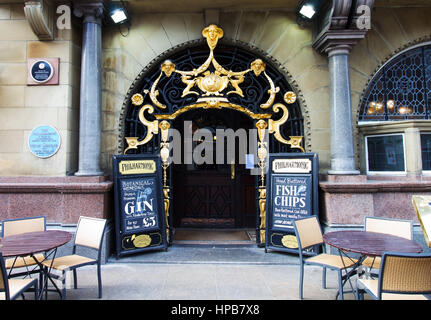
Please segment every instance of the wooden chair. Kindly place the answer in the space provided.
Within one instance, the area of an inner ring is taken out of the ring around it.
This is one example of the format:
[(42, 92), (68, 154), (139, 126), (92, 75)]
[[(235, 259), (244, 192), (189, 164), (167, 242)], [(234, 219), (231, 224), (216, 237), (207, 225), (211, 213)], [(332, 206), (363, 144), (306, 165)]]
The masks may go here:
[[(326, 254), (321, 228), (317, 217), (313, 216), (307, 218), (295, 220), (293, 222), (299, 249), (300, 267), (299, 299), (303, 299), (303, 288), (304, 266), (306, 264), (311, 265), (315, 265), (323, 267), (322, 282), (322, 287), (326, 289), (326, 268), (337, 271), (338, 275), (338, 283), (340, 299), (343, 299), (342, 271), (353, 266), (357, 261), (357, 260), (339, 256), (340, 255)], [(315, 255), (304, 260), (303, 254), (303, 250), (314, 246), (320, 246), (323, 253)]]
[[(43, 264), (46, 268), (50, 268), (52, 262), (52, 269), (62, 271), (62, 278), (63, 284), (62, 299), (66, 299), (66, 290), (65, 283), (66, 271), (71, 270), (73, 271), (74, 281), (74, 288), (77, 289), (77, 276), (76, 269), (84, 266), (97, 264), (98, 286), (98, 295), (100, 299), (102, 296), (101, 267), (101, 247), (106, 225), (106, 219), (101, 219), (81, 216), (78, 222), (77, 228), (75, 236), (72, 255), (69, 255), (55, 258), (53, 262), (49, 260), (44, 261)], [(91, 258), (77, 254), (77, 248), (82, 247), (91, 249), (96, 252), (97, 258)], [(54, 278), (59, 276), (52, 275)]]
[[(384, 233), (405, 238), (411, 240), (412, 240), (413, 236), (413, 225), (411, 220), (394, 219), (381, 217), (366, 216), (364, 219), (364, 230), (369, 232)], [(378, 270), (380, 268), (381, 258), (379, 257), (368, 257), (362, 262), (362, 266), (363, 266)]]
[[(34, 217), (1, 220), (1, 238), (8, 236), (31, 232), (46, 231), (46, 216), (38, 216)], [(24, 267), (28, 268), (30, 266), (36, 265), (36, 263), (30, 255), (25, 257), (21, 257), (11, 258), (5, 259), (5, 263), (6, 269), (19, 268)], [(45, 257), (44, 254), (40, 253), (35, 255), (35, 257), (39, 262), (43, 261)], [(38, 273), (41, 271), (38, 269), (33, 271), (27, 270), (27, 273)]]
[(378, 279), (365, 279), (357, 278), (357, 284), (356, 295), (358, 299), (363, 297), (364, 292), (368, 293), (373, 299), (380, 300), (428, 300), (427, 294), (431, 294), (431, 254), (407, 254), (388, 252), (383, 254), (381, 262), (381, 266)]
[(5, 262), (0, 251), (0, 300), (14, 300), (21, 295), (26, 291), (32, 287), (34, 287), (35, 300), (37, 299), (38, 289), (38, 283), (36, 278), (14, 279), (8, 279), (7, 275), (7, 271), (5, 266)]

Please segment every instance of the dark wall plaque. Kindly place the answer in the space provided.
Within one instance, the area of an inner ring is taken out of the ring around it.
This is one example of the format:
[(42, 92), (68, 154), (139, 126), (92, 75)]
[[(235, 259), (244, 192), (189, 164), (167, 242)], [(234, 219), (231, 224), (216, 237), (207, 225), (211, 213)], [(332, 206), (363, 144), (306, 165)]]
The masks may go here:
[(32, 63), (30, 70), (30, 75), (33, 81), (37, 82), (38, 83), (43, 83), (47, 82), (53, 77), (54, 73), (54, 69), (53, 67), (48, 61), (44, 60), (38, 60)]
[(316, 153), (285, 153), (283, 154), (270, 154), (268, 163), (269, 167), (267, 178), (267, 193), (266, 234), (265, 249), (272, 249), (286, 251), (297, 252), (298, 247), (293, 224), (293, 220), (306, 217), (312, 215), (318, 215), (318, 158)]
[(116, 243), (117, 251), (117, 257), (127, 254), (154, 249), (167, 249), (166, 234), (166, 229), (164, 221), (163, 198), (161, 182), (161, 174), (160, 157), (151, 155), (114, 155), (113, 160), (115, 203)]

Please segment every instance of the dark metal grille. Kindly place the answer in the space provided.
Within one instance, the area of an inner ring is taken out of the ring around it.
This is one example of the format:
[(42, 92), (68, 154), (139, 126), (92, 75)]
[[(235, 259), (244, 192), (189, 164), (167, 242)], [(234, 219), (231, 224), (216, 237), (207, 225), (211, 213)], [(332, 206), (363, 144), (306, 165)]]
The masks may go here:
[[(209, 49), (204, 42), (194, 47), (190, 47), (177, 52), (155, 64), (154, 68), (148, 71), (142, 78), (135, 82), (135, 87), (131, 91), (130, 96), (136, 93), (144, 94), (144, 104), (152, 104), (145, 92), (150, 90), (152, 85), (160, 74), (160, 65), (164, 60), (169, 59), (175, 64), (177, 70), (192, 70), (197, 68), (205, 62), (209, 54)], [(249, 71), (240, 86), (244, 94), (244, 98), (234, 94), (227, 95), (228, 100), (233, 103), (244, 107), (256, 113), (265, 113), (272, 112), (272, 109), (261, 110), (260, 104), (266, 102), (269, 97), (268, 91), (270, 86), (263, 74), (257, 78)], [(198, 95), (188, 95), (182, 98), (181, 96), (185, 86), (179, 74), (173, 73), (170, 78), (162, 76), (156, 89), (160, 92), (157, 99), (168, 107), (164, 109), (156, 109), (157, 114), (170, 114), (188, 105), (194, 104), (198, 100)], [(289, 119), (281, 128), (282, 135), (287, 139), (291, 136), (304, 136), (302, 113), (298, 102), (287, 106), (282, 98), (284, 93), (293, 90), (284, 77), (278, 70), (267, 62), (264, 58), (260, 58), (267, 64), (266, 72), (276, 86), (280, 87), (280, 91), (277, 95), (274, 103), (283, 103), (289, 109)], [(218, 63), (228, 70), (241, 71), (248, 69), (252, 61), (260, 57), (254, 53), (239, 47), (219, 43), (214, 51), (214, 55)], [(126, 116), (124, 122), (124, 137), (145, 137), (146, 129), (139, 121), (138, 115), (139, 109), (135, 107), (128, 101), (126, 107)], [(289, 145), (281, 144), (270, 134), (270, 152), (299, 152), (299, 149), (291, 149)], [(136, 150), (131, 150), (127, 153), (152, 153), (158, 149), (158, 141), (153, 140)], [(280, 115), (276, 114), (272, 119), (277, 120), (281, 115), (280, 111)], [(152, 115), (146, 114), (147, 119), (152, 120)], [(193, 91), (198, 91), (198, 87), (194, 87)]]
[(359, 121), (376, 121), (395, 120), (418, 119), (428, 119), (430, 110), (430, 100), (429, 94), (431, 87), (431, 45), (428, 45), (412, 49), (395, 58), (385, 65), (376, 75), (368, 87), (360, 105), (359, 117)]

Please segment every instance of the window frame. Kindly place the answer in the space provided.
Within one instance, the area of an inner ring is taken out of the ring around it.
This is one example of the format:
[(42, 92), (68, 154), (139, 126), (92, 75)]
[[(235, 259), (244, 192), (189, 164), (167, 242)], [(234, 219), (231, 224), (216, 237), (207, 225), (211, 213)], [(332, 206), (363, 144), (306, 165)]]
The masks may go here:
[(427, 135), (431, 136), (431, 132), (425, 131), (420, 131), (419, 136), (420, 134), (420, 145), (421, 157), (420, 155), (422, 170), (422, 174), (427, 175), (431, 175), (431, 169), (427, 170), (424, 169), (423, 164), (423, 157), (422, 140), (422, 135)]
[[(406, 150), (405, 139), (405, 135), (402, 131), (398, 133), (386, 133), (376, 134), (364, 135), (365, 152), (365, 156), (366, 174), (369, 175), (373, 176), (392, 175), (396, 176), (405, 175), (407, 174)], [(368, 137), (373, 137), (394, 136), (395, 135), (401, 135), (402, 137), (403, 154), (404, 164), (404, 171), (370, 171), (369, 168), (369, 164), (368, 141)], [(430, 169), (430, 173), (431, 175), (431, 171)]]

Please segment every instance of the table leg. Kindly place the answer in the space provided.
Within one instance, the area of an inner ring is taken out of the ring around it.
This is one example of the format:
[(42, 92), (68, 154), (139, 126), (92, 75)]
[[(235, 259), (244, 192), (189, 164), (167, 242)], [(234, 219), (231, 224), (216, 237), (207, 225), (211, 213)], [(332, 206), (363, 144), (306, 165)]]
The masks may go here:
[[(355, 295), (355, 291), (352, 284), (350, 279), (353, 275), (358, 273), (358, 268), (362, 263), (365, 258), (365, 256), (361, 255), (356, 262), (349, 256), (340, 249), (338, 249), (339, 254), (344, 266), (345, 273), (342, 277), (342, 289), (344, 293), (343, 287), (348, 280), (352, 290), (351, 292)], [(355, 264), (350, 267), (350, 271), (347, 271), (348, 268), (347, 268), (343, 258), (344, 255), (346, 257)], [(336, 300), (338, 299), (339, 293), (338, 291), (336, 295)]]
[[(62, 295), (61, 291), (53, 280), (50, 274), (55, 257), (56, 256), (57, 248), (54, 248), (49, 254), (45, 254), (45, 259), (39, 262), (35, 257), (34, 255), (31, 255), (32, 257), (38, 265), (41, 271), (41, 273), (43, 277), (42, 281), (40, 283), (39, 295), (38, 299), (40, 300), (43, 294), (44, 289), (45, 291), (45, 298), (47, 301), (48, 287), (48, 280), (52, 283), (60, 297), (61, 299)], [(41, 263), (46, 260), (48, 256), (53, 255), (51, 261), (49, 268), (47, 268)]]

